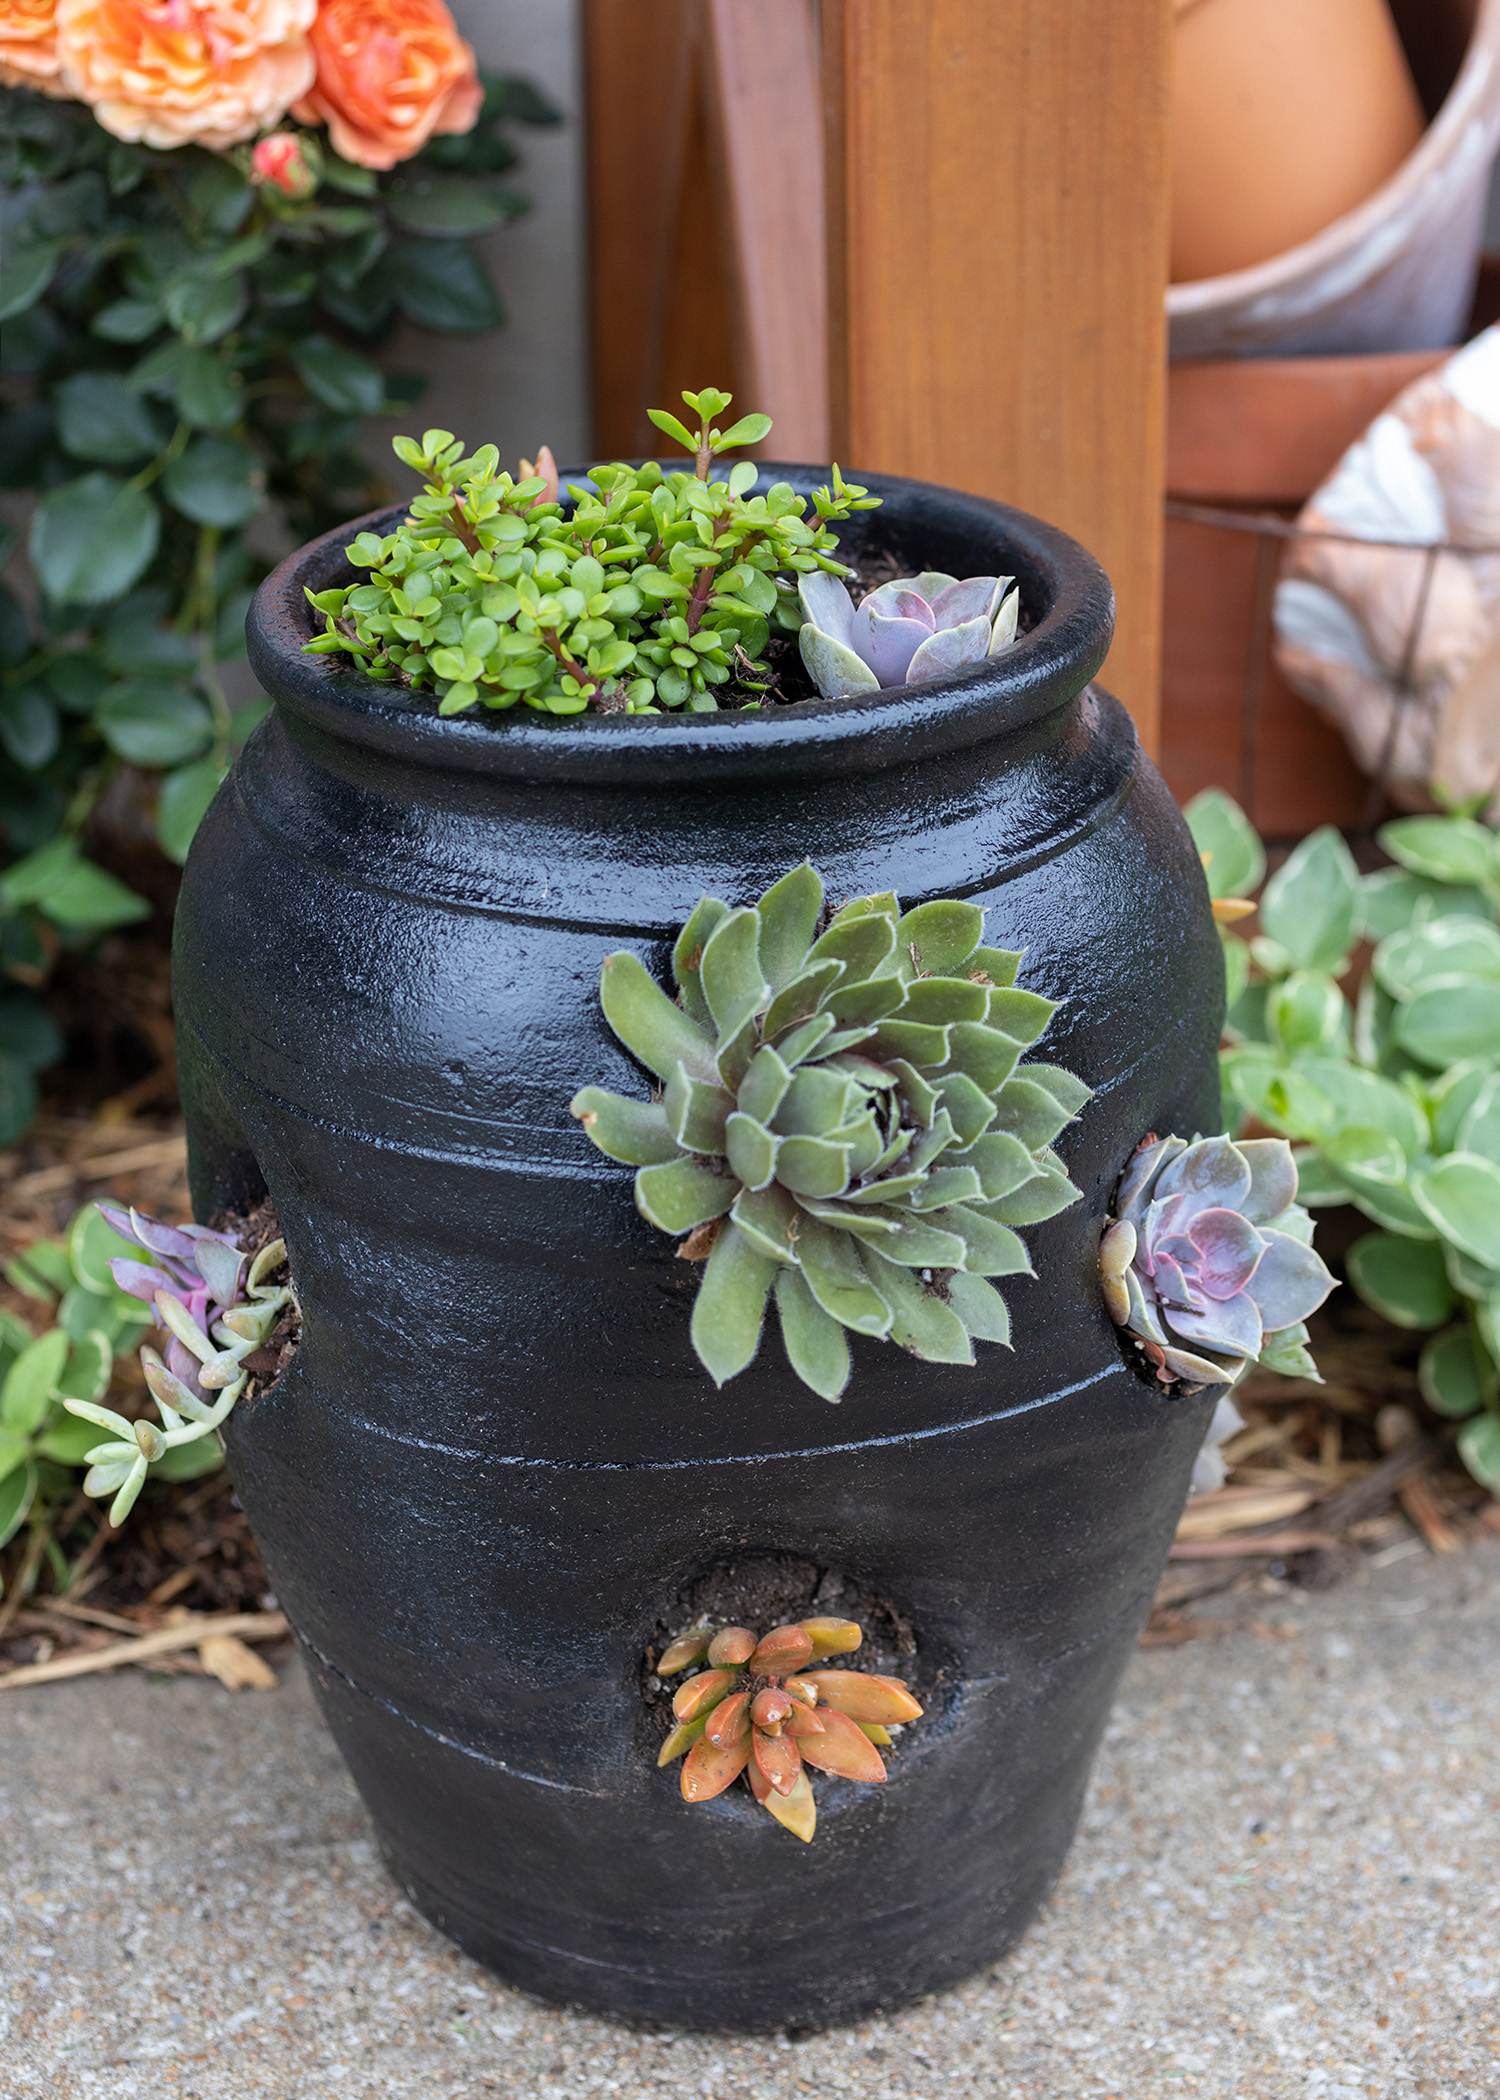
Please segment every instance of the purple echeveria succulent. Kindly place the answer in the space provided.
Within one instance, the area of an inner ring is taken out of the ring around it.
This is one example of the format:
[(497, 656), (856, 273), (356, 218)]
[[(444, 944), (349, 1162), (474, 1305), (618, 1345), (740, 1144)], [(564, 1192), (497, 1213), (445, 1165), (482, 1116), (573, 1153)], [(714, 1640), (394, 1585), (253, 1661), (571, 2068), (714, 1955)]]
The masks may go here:
[(980, 576), (960, 580), (938, 571), (886, 582), (855, 604), (842, 580), (824, 571), (813, 571), (800, 578), (799, 593), (804, 622), (799, 634), (802, 659), (823, 697), (838, 698), (932, 680), (979, 663), (1009, 647), (1015, 639), (1020, 601), (1011, 577)]
[(287, 1260), (283, 1241), (275, 1239), (249, 1259), (231, 1236), (198, 1226), (171, 1228), (134, 1210), (101, 1203), (97, 1207), (116, 1234), (152, 1258), (147, 1262), (119, 1255), (108, 1262), (116, 1283), (124, 1291), (151, 1304), (170, 1338), (166, 1361), (150, 1346), (139, 1352), (147, 1384), (161, 1418), (161, 1429), (144, 1419), (129, 1419), (96, 1403), (64, 1395), (65, 1409), (107, 1431), (109, 1439), (89, 1451), (85, 1493), (113, 1496), (109, 1522), (118, 1525), (132, 1507), (152, 1463), (172, 1448), (199, 1440), (219, 1428), (240, 1397), (248, 1376), (245, 1359), (266, 1343), (292, 1291), (265, 1280)]
[[(118, 1288), (154, 1307), (162, 1293), (178, 1301), (204, 1332), (240, 1299), (245, 1259), (233, 1237), (198, 1225), (172, 1228), (131, 1209), (100, 1202), (98, 1208), (114, 1231), (123, 1239), (137, 1243), (150, 1258), (147, 1262), (117, 1256), (108, 1263)], [(201, 1396), (198, 1359), (174, 1336), (169, 1345), (166, 1362), (173, 1374)]]
[(1311, 1245), (1312, 1219), (1296, 1202), (1298, 1169), (1285, 1139), (1231, 1140), (1223, 1135), (1194, 1141), (1152, 1137), (1142, 1142), (1121, 1179), (1114, 1217), (1101, 1242), (1101, 1273), (1107, 1306), (1115, 1323), (1131, 1333), (1163, 1384), (1199, 1387), (1234, 1380), (1252, 1361), (1290, 1375), (1316, 1377), (1302, 1323), (1326, 1298), (1336, 1281)]

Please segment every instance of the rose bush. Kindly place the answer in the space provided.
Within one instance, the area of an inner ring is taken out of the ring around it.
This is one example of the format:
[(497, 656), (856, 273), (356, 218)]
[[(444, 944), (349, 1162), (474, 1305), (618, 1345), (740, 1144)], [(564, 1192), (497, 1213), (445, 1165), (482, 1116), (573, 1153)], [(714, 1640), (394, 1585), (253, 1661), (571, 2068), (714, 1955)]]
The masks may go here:
[(444, 0), (323, 0), (310, 36), (316, 60), (316, 79), (294, 112), (306, 123), (326, 122), (332, 144), (348, 161), (385, 171), (416, 154), (434, 134), (464, 134), (472, 127), (483, 96), (472, 49), (458, 34)]
[[(313, 81), (315, 0), (0, 0), (0, 486), (35, 494), (22, 590), (0, 589), (0, 1145), (24, 1132), (36, 1105), (35, 1073), (61, 1055), (62, 1040), (39, 997), (60, 958), (151, 912), (138, 883), (170, 899), (169, 870), (152, 882), (139, 840), (152, 830), (168, 858), (179, 862), (227, 764), (261, 709), (225, 670), (243, 646), (243, 611), (264, 564), (247, 536), (260, 511), (274, 504), (295, 541), (385, 497), (359, 447), (364, 417), (406, 410), (423, 384), (372, 361), (398, 317), (447, 334), (485, 333), (505, 317), (486, 268), (468, 241), (527, 208), (505, 177), (518, 158), (506, 134), (511, 122), (554, 123), (557, 113), (524, 81), (490, 79), (474, 112), (472, 63), (441, 6), (385, 11), (391, 33), (412, 21), (421, 78), (448, 80), (403, 135), (474, 119), (385, 174), (351, 162), (284, 118), (285, 102)], [(138, 841), (112, 871), (110, 838)], [(0, 527), (0, 562), (17, 539)]]
[(61, 75), (56, 32), (56, 0), (0, 0), (0, 86), (30, 87), (52, 95), (64, 95), (71, 92)]
[(221, 149), (243, 142), (278, 120), (312, 82), (316, 66), (306, 34), (315, 17), (317, 0), (57, 0), (57, 49), (67, 87), (92, 108), (98, 121), (116, 137), (166, 150), (191, 142)]

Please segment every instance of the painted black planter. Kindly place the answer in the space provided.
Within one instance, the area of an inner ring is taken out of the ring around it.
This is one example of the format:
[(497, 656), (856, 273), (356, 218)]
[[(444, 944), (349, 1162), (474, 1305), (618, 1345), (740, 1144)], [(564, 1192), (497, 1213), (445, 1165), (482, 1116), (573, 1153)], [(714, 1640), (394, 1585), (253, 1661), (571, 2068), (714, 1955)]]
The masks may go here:
[[(346, 530), (313, 543), (270, 576), (251, 611), (251, 661), (276, 701), (197, 834), (178, 915), (175, 997), (199, 1216), (270, 1187), (290, 1249), (306, 1327), (293, 1369), (231, 1422), (231, 1468), (341, 1745), (402, 1884), (441, 1929), (516, 1984), (603, 2011), (701, 2026), (819, 2025), (908, 1999), (970, 1973), (1017, 1937), (1061, 1865), (1113, 1689), (1149, 1606), (1208, 1408), (1155, 1395), (1124, 1366), (1095, 1282), (1096, 1241), (1112, 1183), (1143, 1132), (1213, 1129), (1222, 971), (1199, 863), (1176, 809), (1118, 704), (1091, 686), (1112, 630), (1108, 581), (1074, 542), (1017, 511), (916, 483), (867, 476), (886, 504), (852, 526), (914, 568), (1017, 573), (1033, 630), (1004, 658), (942, 684), (757, 717), (453, 720), (299, 650), (310, 630), (301, 590), (343, 577)], [(689, 1348), (693, 1270), (633, 1210), (629, 1171), (601, 1158), (566, 1113), (579, 1083), (645, 1091), (596, 1006), (602, 955), (630, 943), (657, 966), (701, 890), (745, 902), (806, 854), (837, 898), (893, 887), (909, 902), (949, 893), (988, 904), (987, 940), (1028, 949), (1025, 982), (1067, 1001), (1044, 1048), (1099, 1089), (1061, 1148), (1088, 1200), (1028, 1235), (1041, 1280), (1010, 1285), (1015, 1352), (982, 1346), (977, 1369), (930, 1365), (856, 1337), (854, 1381), (835, 1410), (796, 1381), (772, 1336), (749, 1371), (717, 1393)], [(923, 1656), (946, 1665), (927, 1719), (906, 1735), (884, 1789), (819, 1781), (819, 1836), (804, 1848), (736, 1790), (704, 1808), (684, 1805), (640, 1701), (639, 1654), (675, 1591), (736, 1556), (786, 1552), (873, 1584), (911, 1617)]]

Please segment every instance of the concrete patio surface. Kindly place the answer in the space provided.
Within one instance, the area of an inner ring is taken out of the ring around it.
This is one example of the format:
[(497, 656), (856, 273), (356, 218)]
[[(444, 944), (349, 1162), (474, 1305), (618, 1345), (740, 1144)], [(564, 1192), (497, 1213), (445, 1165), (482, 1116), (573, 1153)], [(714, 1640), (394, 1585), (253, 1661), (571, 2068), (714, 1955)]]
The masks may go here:
[(803, 2041), (632, 2032), (550, 2009), (507, 1989), (446, 1945), (385, 1879), (362, 1808), (291, 1662), (277, 1692), (232, 1694), (199, 1678), (153, 1681), (137, 1671), (12, 1693), (0, 1698), (0, 2096), (12, 2100), (569, 2100), (585, 2094), (749, 2100), (846, 2093), (868, 2100), (1151, 2100), (1180, 2093), (1233, 2100), (1496, 2100), (1500, 2093), (1500, 1540), (1435, 1561), (1413, 1542), (1336, 1592), (1234, 1600), (1254, 1625), (1133, 1660), (1071, 1861), (1041, 1918), (1013, 1956), (960, 1989), (896, 2015)]

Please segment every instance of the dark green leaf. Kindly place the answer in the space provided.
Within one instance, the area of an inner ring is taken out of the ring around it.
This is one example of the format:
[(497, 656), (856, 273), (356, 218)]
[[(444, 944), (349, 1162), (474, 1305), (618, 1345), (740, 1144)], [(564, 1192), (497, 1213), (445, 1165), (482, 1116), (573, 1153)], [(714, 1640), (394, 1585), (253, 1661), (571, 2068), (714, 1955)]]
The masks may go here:
[(343, 415), (367, 415), (377, 413), (385, 400), (383, 375), (364, 359), (319, 333), (292, 345), (291, 353), (297, 372), (310, 391), (329, 408)]
[(487, 332), (502, 326), (506, 315), (483, 264), (470, 247), (460, 241), (407, 238), (394, 242), (375, 270), (404, 313), (413, 321), (440, 332), (462, 334)]
[(130, 763), (151, 767), (176, 766), (199, 756), (212, 735), (213, 721), (205, 702), (180, 687), (140, 682), (123, 684), (108, 692), (96, 710), (95, 720), (109, 747)]
[(501, 197), (480, 183), (454, 178), (387, 192), (387, 205), (393, 220), (410, 234), (441, 236), (473, 235), (504, 223), (510, 215)]
[(0, 744), (13, 761), (25, 771), (35, 771), (48, 764), (59, 748), (61, 732), (56, 708), (39, 686), (6, 689), (0, 696)]
[(45, 1068), (62, 1058), (65, 1046), (61, 1031), (40, 1003), (27, 992), (15, 991), (0, 995), (0, 1053), (31, 1069)]
[(30, 653), (30, 636), (25, 614), (17, 598), (4, 584), (0, 584), (0, 663), (9, 668), (19, 666)]
[(162, 480), (163, 493), (176, 510), (200, 525), (231, 529), (247, 523), (262, 507), (261, 478), (254, 455), (246, 445), (228, 439), (200, 438), (168, 466)]
[(92, 473), (51, 490), (39, 504), (30, 530), (30, 558), (46, 593), (63, 604), (104, 604), (126, 593), (154, 557), (159, 538), (159, 510), (149, 495), (105, 473)]
[(161, 781), (157, 802), (156, 827), (158, 840), (169, 857), (180, 865), (185, 861), (193, 836), (217, 789), (222, 773), (218, 760), (211, 755), (167, 773)]
[(82, 856), (73, 840), (59, 837), (9, 866), (0, 877), (0, 891), (9, 905), (34, 905), (61, 927), (98, 929), (132, 922), (150, 915), (150, 905), (111, 875)]
[(90, 324), (91, 332), (106, 340), (136, 345), (150, 338), (162, 325), (162, 312), (157, 302), (127, 297), (115, 301), (95, 315)]
[(41, 401), (32, 401), (13, 408), (0, 417), (0, 487), (25, 487), (38, 480), (53, 435), (54, 419), (50, 405)]
[(169, 593), (154, 588), (138, 591), (110, 611), (101, 633), (101, 655), (108, 668), (131, 677), (189, 672), (196, 666), (197, 654), (192, 638), (163, 624), (170, 607)]
[(252, 208), (255, 192), (247, 180), (229, 160), (214, 155), (202, 162), (194, 172), (188, 185), (189, 201), (212, 233), (230, 234), (236, 231)]
[(37, 1088), (32, 1069), (18, 1060), (0, 1053), (0, 1145), (11, 1145), (24, 1136), (36, 1115), (38, 1104)]
[(59, 441), (67, 452), (96, 464), (118, 465), (132, 463), (155, 452), (160, 442), (154, 419), (144, 400), (119, 374), (87, 372), (74, 374), (59, 385), (54, 396)]
[(43, 295), (52, 279), (61, 251), (61, 244), (55, 240), (37, 243), (13, 243), (0, 271), (0, 321), (5, 321), (26, 311)]
[(180, 353), (176, 370), (175, 400), (182, 417), (199, 429), (220, 430), (235, 421), (242, 407), (242, 391), (230, 366), (211, 350), (178, 346)]
[(221, 277), (190, 276), (175, 278), (165, 289), (162, 302), (168, 319), (188, 344), (208, 343), (222, 337), (240, 321), (248, 305), (248, 290), (244, 277), (236, 271)]

